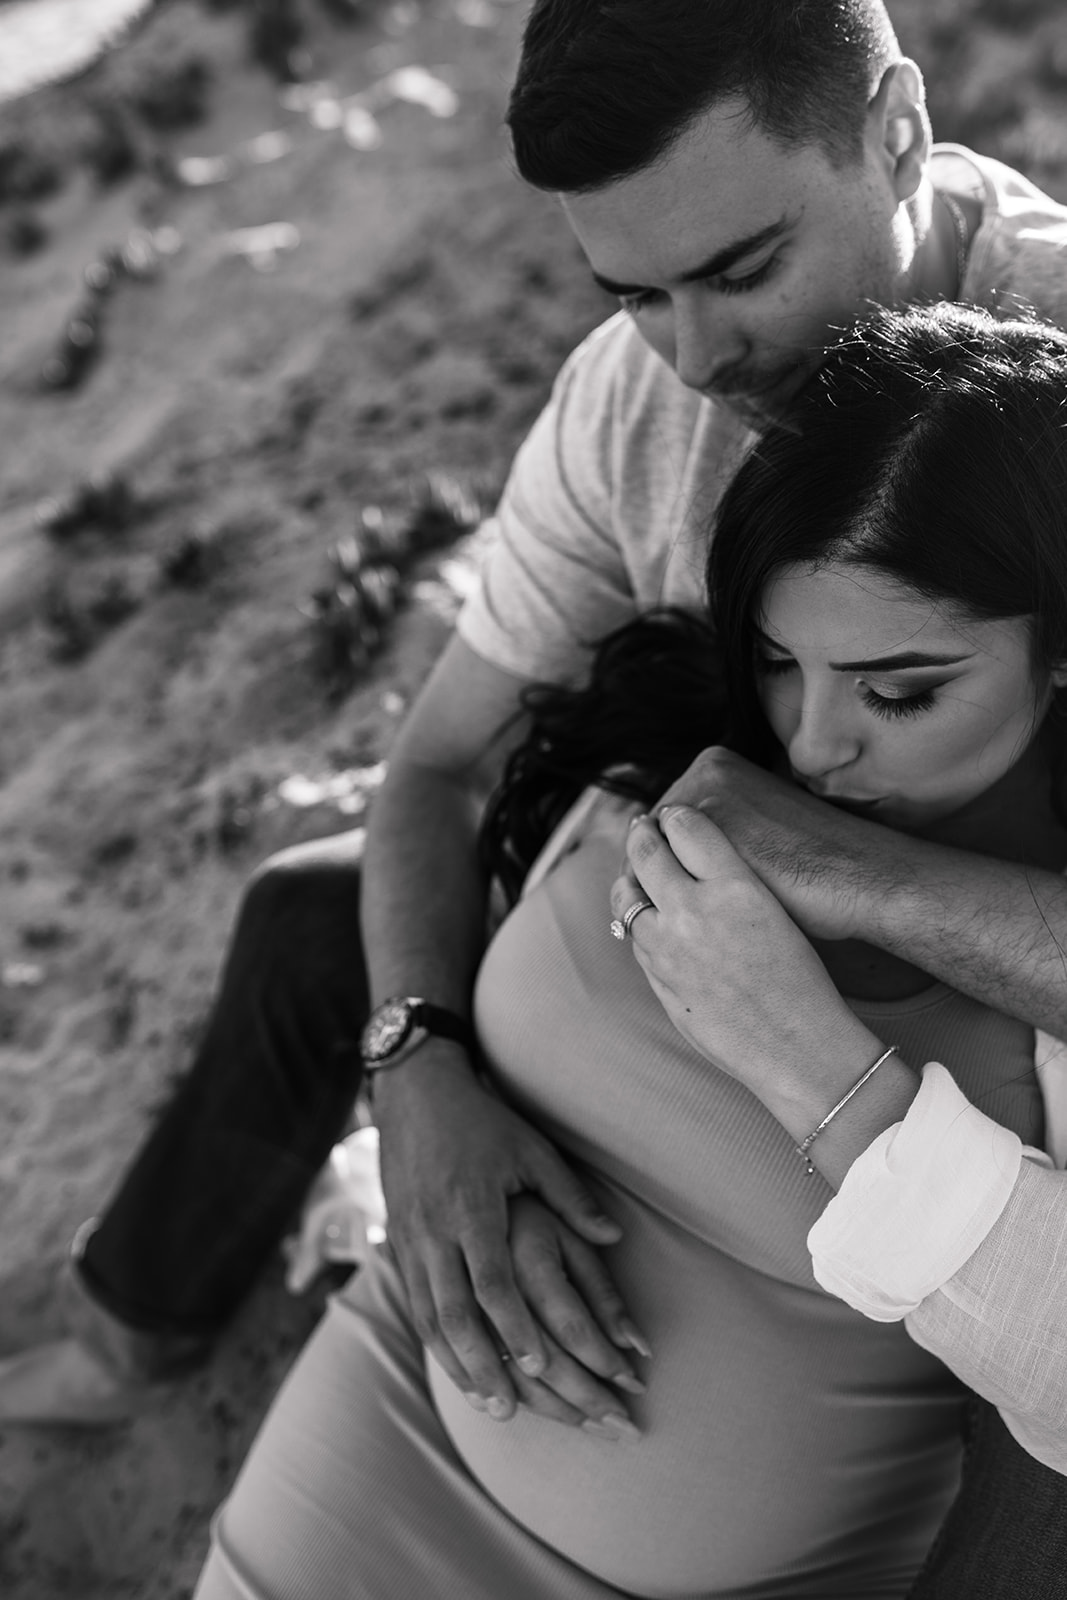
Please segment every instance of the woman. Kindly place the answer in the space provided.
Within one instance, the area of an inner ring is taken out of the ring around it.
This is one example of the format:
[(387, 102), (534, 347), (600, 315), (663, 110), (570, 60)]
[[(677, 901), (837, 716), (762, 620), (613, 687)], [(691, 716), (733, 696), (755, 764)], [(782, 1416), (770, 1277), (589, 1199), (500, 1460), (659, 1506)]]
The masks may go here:
[[(783, 940), (782, 996), (737, 974), (728, 1017), (687, 1010), (646, 957), (660, 1003), (605, 920), (633, 806), (610, 804), (563, 829), (489, 947), (477, 981), (474, 1013), (491, 1078), (584, 1167), (624, 1232), (610, 1266), (656, 1354), (634, 1408), (642, 1437), (601, 1439), (522, 1412), (504, 1428), (475, 1410), (417, 1345), (396, 1271), (383, 1255), (337, 1299), (279, 1399), (218, 1523), (198, 1596), (439, 1597), (587, 1600), (610, 1594), (701, 1597), (902, 1596), (919, 1568), (956, 1483), (962, 1387), (899, 1326), (866, 1321), (816, 1286), (806, 1245), (857, 1124), (900, 1116), (916, 1090), (909, 1062), (943, 1061), (972, 1101), (1032, 1144), (1043, 1135), (1031, 1030), (868, 950), (824, 949), (830, 975), (795, 929)], [(723, 504), (710, 570), (713, 616), (726, 656), (729, 726), (717, 715), (709, 638), (683, 623), (645, 622), (609, 644), (590, 698), (548, 698), (516, 780), (556, 765), (558, 791), (536, 807), (543, 823), (591, 776), (645, 799), (712, 737), (781, 767), (835, 802), (877, 809), (886, 823), (1063, 868), (1067, 836), (1051, 799), (1060, 746), (1056, 693), (1067, 678), (1067, 575), (1060, 573), (1066, 445), (1059, 419), (1067, 358), (1064, 335), (944, 311), (881, 319), (831, 358), (790, 429), (773, 432), (745, 466)], [(668, 817), (672, 867), (647, 821), (631, 831), (631, 859), (647, 899), (625, 927), (639, 951), (685, 874), (685, 843)], [(975, 459), (969, 515), (949, 515), (960, 449), (996, 405), (1005, 437)], [(697, 885), (735, 915), (738, 874), (729, 864)], [(812, 1141), (805, 1137), (891, 1043), (899, 1047)], [(1024, 497), (1030, 474), (1052, 476), (1052, 513)], [(670, 672), (629, 671), (668, 635)], [(604, 711), (622, 682), (622, 743)], [(777, 1118), (733, 1075), (739, 1065), (776, 1108)], [(529, 845), (504, 821), (499, 829), (521, 862)]]

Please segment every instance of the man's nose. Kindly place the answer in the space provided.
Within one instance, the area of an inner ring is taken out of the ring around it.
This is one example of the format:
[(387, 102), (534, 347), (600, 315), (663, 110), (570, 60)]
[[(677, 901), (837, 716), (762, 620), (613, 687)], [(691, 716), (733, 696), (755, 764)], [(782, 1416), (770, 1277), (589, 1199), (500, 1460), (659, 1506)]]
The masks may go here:
[(724, 308), (715, 306), (705, 290), (697, 295), (676, 301), (674, 322), (675, 352), (674, 366), (679, 378), (689, 387), (704, 391), (715, 391), (723, 375), (747, 360), (748, 342)]

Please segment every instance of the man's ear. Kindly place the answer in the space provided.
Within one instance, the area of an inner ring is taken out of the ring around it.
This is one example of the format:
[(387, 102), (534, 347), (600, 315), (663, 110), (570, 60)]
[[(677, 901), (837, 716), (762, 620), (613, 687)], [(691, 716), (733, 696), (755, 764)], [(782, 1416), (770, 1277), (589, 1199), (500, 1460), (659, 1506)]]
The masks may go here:
[(1050, 684), (1055, 691), (1067, 687), (1067, 661), (1054, 663), (1050, 675)]
[(898, 198), (902, 202), (911, 198), (917, 191), (924, 175), (932, 141), (930, 125), (925, 103), (925, 89), (920, 69), (912, 60), (905, 58), (887, 68), (868, 106), (867, 121), (867, 138), (886, 166)]

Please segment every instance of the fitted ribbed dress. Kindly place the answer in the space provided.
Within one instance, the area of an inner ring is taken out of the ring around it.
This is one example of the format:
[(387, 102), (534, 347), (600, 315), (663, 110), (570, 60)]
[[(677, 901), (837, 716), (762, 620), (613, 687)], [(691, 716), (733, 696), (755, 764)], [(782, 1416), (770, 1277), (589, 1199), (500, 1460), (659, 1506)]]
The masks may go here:
[[(592, 837), (557, 864), (502, 925), (485, 957), (477, 985), (475, 1016), (498, 1089), (548, 1133), (598, 1193), (625, 1233), (607, 1260), (628, 1305), (654, 1349), (645, 1397), (627, 1402), (645, 1437), (613, 1445), (525, 1412), (503, 1425), (472, 1409), (414, 1339), (398, 1274), (383, 1253), (337, 1297), (287, 1383), (218, 1522), (198, 1600), (600, 1600), (611, 1595), (707, 1600), (903, 1596), (955, 1489), (962, 1389), (938, 1360), (912, 1343), (901, 1324), (874, 1324), (822, 1291), (813, 1280), (805, 1236), (831, 1196), (820, 1176), (808, 1177), (788, 1135), (751, 1094), (689, 1047), (664, 1016), (630, 950), (608, 936), (608, 891), (620, 859), (620, 838)], [(940, 1059), (975, 1103), (1034, 1143), (1043, 1133), (1031, 1030), (937, 985), (906, 1001), (855, 1004), (856, 1013), (914, 1064)]]

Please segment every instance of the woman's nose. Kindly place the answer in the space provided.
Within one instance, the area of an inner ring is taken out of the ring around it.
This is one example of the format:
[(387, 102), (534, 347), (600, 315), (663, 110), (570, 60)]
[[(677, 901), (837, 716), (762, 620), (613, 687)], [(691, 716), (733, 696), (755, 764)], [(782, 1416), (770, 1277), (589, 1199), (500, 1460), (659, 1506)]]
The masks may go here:
[(860, 754), (861, 741), (857, 733), (850, 728), (844, 707), (836, 703), (836, 697), (805, 696), (798, 719), (787, 747), (791, 767), (797, 775), (810, 780), (822, 778), (853, 764)]

